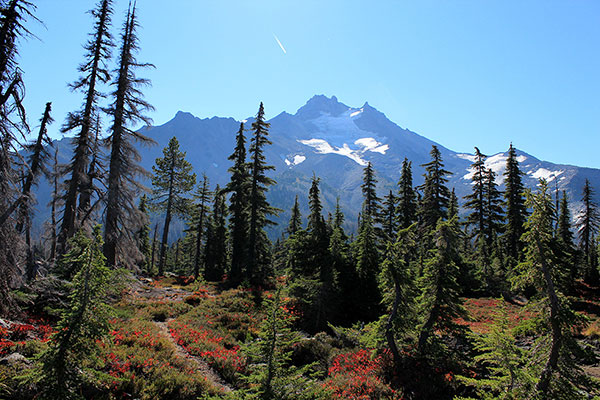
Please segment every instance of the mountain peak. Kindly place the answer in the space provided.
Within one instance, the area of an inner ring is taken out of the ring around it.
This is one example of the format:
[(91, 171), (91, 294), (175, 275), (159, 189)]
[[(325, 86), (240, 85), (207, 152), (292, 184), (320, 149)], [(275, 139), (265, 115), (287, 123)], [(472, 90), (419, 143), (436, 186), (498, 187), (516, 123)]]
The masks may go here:
[(296, 115), (305, 119), (311, 119), (318, 118), (324, 112), (333, 116), (337, 116), (348, 110), (348, 106), (339, 102), (336, 96), (328, 97), (324, 95), (315, 95), (303, 106), (296, 112)]
[(195, 118), (193, 114), (189, 112), (183, 111), (180, 110), (179, 112), (178, 110), (174, 118), (179, 119), (191, 118)]

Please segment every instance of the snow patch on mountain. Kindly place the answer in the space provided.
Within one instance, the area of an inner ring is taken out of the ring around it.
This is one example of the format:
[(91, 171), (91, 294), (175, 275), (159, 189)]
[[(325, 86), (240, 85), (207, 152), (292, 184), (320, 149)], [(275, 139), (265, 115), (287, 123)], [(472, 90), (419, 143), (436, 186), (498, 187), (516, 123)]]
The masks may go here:
[[(352, 148), (346, 143), (344, 143), (340, 146), (334, 146), (325, 140), (316, 138), (305, 140), (298, 140), (299, 143), (306, 145), (315, 149), (316, 152), (320, 154), (336, 154), (348, 157), (357, 163), (362, 166), (366, 166), (368, 162), (363, 159), (362, 155), (368, 152), (373, 152), (385, 155), (387, 150), (389, 150), (389, 145), (381, 143), (374, 138), (369, 137), (365, 137), (354, 140), (354, 145), (359, 148)], [(286, 164), (291, 165), (291, 161), (286, 160)]]
[(287, 165), (291, 167), (299, 164), (306, 160), (306, 156), (302, 155), (296, 155), (290, 160), (287, 158), (284, 160), (286, 164)]
[(533, 178), (538, 179), (543, 179), (549, 182), (553, 180), (560, 175), (564, 173), (564, 171), (562, 170), (555, 171), (551, 171), (545, 168), (540, 168), (535, 171), (530, 171), (528, 174), (532, 176)]
[(376, 152), (381, 154), (385, 154), (388, 149), (389, 151), (389, 145), (383, 144), (379, 142), (373, 138), (368, 137), (364, 138), (357, 139), (354, 143), (355, 144), (362, 147), (361, 153), (365, 153), (367, 151)]
[(352, 118), (357, 116), (361, 114), (364, 110), (364, 108), (360, 108), (360, 109), (349, 114), (351, 115), (348, 115)]
[(471, 162), (475, 162), (476, 158), (476, 156), (470, 154), (466, 154), (462, 153), (460, 154), (456, 154), (456, 156), (462, 159), (467, 160)]
[[(484, 163), (485, 169), (490, 169), (496, 174), (495, 182), (498, 186), (502, 184), (504, 180), (504, 176), (503, 175), (506, 169), (506, 164), (508, 157), (506, 153), (498, 153), (485, 159)], [(457, 157), (474, 162), (476, 161), (476, 156), (468, 154), (457, 154)], [(474, 175), (474, 169), (470, 167), (466, 170), (469, 172), (462, 177), (466, 180), (471, 180)], [(520, 164), (527, 160), (526, 156), (521, 155), (516, 157), (517, 160)]]
[(326, 141), (322, 139), (310, 139), (308, 140), (298, 140), (299, 143), (309, 146), (314, 148), (317, 153), (322, 154), (336, 154), (348, 157), (362, 166), (366, 166), (367, 162), (361, 158), (357, 151), (352, 149), (345, 143), (340, 147), (335, 147), (331, 145)]

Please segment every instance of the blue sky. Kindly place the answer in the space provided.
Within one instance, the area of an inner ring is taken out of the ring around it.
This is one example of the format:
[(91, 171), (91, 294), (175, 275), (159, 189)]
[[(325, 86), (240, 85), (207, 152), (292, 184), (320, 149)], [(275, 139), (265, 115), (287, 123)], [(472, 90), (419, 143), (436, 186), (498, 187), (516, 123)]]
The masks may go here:
[[(511, 140), (518, 148), (548, 161), (600, 168), (600, 2), (591, 0), (562, 1), (542, 0), (403, 1), (311, 0), (300, 1), (275, 0), (175, 0), (167, 2), (138, 0), (141, 52), (138, 60), (154, 63), (157, 69), (138, 72), (152, 81), (152, 86), (145, 91), (147, 100), (157, 108), (151, 115), (156, 125), (169, 121), (179, 109), (200, 117), (231, 116), (240, 120), (256, 113), (260, 100), (264, 102), (268, 118), (285, 111), (294, 112), (314, 94), (336, 95), (341, 102), (358, 108), (366, 101), (399, 124), (456, 151), (472, 152), (475, 145), (489, 155), (506, 149)], [(50, 131), (56, 137), (67, 112), (79, 108), (83, 95), (69, 92), (67, 84), (77, 78), (76, 66), (82, 61), (82, 45), (91, 29), (92, 19), (86, 12), (96, 1), (72, 0), (40, 0), (36, 14), (46, 26), (29, 24), (40, 40), (30, 39), (22, 43), (20, 64), (26, 75), (28, 113), (32, 121), (39, 119), (46, 101), (52, 101), (55, 122)], [(120, 28), (128, 1), (116, 0), (113, 32)], [(282, 52), (275, 35), (287, 51)]]

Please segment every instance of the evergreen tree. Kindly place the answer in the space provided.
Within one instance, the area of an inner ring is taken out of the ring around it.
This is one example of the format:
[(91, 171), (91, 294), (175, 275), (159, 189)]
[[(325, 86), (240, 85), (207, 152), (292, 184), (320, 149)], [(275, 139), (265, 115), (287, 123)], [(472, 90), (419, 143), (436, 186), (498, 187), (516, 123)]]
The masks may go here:
[(207, 176), (203, 174), (202, 182), (198, 187), (194, 196), (195, 202), (188, 231), (193, 233), (192, 237), (194, 240), (194, 250), (193, 269), (194, 277), (197, 279), (199, 275), (202, 252), (203, 235), (205, 228), (205, 222), (208, 209), (208, 204), (212, 195), (209, 189), (209, 182)]
[(214, 192), (215, 194), (212, 214), (211, 214), (207, 229), (206, 237), (204, 278), (209, 281), (220, 281), (225, 273), (227, 262), (227, 231), (226, 226), (227, 210), (225, 202), (225, 197), (223, 192), (217, 184)]
[(378, 286), (377, 277), (379, 273), (379, 253), (377, 249), (377, 239), (371, 215), (366, 212), (361, 219), (358, 236), (353, 244), (354, 259), (356, 260), (356, 268), (358, 280), (356, 283), (358, 292), (362, 299), (357, 303), (356, 314), (359, 320), (373, 320), (379, 316), (381, 298)]
[(567, 246), (571, 249), (574, 245), (574, 241), (573, 234), (571, 230), (571, 217), (569, 209), (568, 199), (566, 191), (562, 190), (562, 196), (560, 202), (557, 235), (559, 239)]
[(351, 251), (347, 236), (343, 229), (344, 217), (339, 204), (339, 199), (337, 199), (333, 222), (333, 229), (329, 239), (329, 244), (328, 251), (331, 264), (331, 268), (335, 280), (337, 299), (336, 303), (337, 311), (333, 317), (341, 323), (345, 323), (354, 322), (356, 317), (354, 312), (356, 303), (360, 300), (360, 296), (357, 295), (356, 284), (358, 278), (353, 264)]
[(148, 212), (148, 199), (145, 193), (140, 199), (138, 207), (139, 212), (143, 217), (143, 223), (138, 231), (137, 238), (137, 246), (140, 253), (144, 256), (144, 260), (141, 266), (149, 273), (151, 273), (150, 256), (150, 240), (149, 236), (150, 232), (150, 224)]
[(486, 175), (485, 160), (486, 156), (481, 153), (477, 147), (475, 147), (475, 160), (471, 166), (471, 170), (473, 174), (472, 178), (472, 193), (464, 197), (466, 201), (464, 205), (465, 209), (471, 210), (466, 219), (466, 224), (473, 227), (471, 236), (475, 238), (475, 242), (478, 243), (480, 238), (485, 235), (486, 229), (486, 203), (485, 199), (486, 195)]
[[(456, 319), (466, 316), (466, 312), (462, 305), (457, 281), (459, 274), (459, 266), (462, 262), (459, 251), (460, 245), (460, 233), (458, 229), (457, 218), (455, 217), (448, 221), (439, 221), (434, 234), (435, 247), (429, 251), (429, 257), (425, 262), (423, 274), (419, 281), (419, 285), (422, 290), (419, 300), (419, 313), (425, 317), (419, 331), (418, 350), (423, 355), (430, 354), (431, 339), (435, 337), (434, 332), (440, 331), (452, 334), (462, 334), (461, 326), (456, 323)], [(439, 341), (434, 344), (441, 345)]]
[(504, 174), (505, 182), (505, 189), (504, 196), (506, 212), (506, 223), (503, 237), (505, 244), (505, 249), (506, 253), (509, 258), (509, 265), (513, 266), (522, 259), (521, 253), (523, 246), (521, 239), (524, 230), (523, 226), (527, 217), (527, 209), (525, 205), (524, 188), (521, 178), (523, 174), (520, 170), (515, 149), (511, 142), (508, 152), (506, 167)]
[(426, 171), (424, 184), (418, 188), (423, 191), (419, 212), (419, 217), (421, 221), (421, 226), (431, 229), (436, 226), (437, 222), (440, 218), (445, 219), (447, 216), (447, 209), (449, 205), (450, 192), (446, 185), (449, 179), (445, 177), (452, 173), (444, 169), (444, 165), (442, 162), (441, 154), (437, 146), (433, 145), (430, 153), (432, 158), (430, 162), (422, 165)]
[(384, 197), (383, 205), (382, 210), (382, 229), (387, 241), (393, 241), (395, 237), (397, 230), (397, 197), (393, 193), (391, 189), (388, 195)]
[(236, 146), (234, 152), (227, 158), (235, 163), (228, 170), (231, 175), (230, 181), (225, 188), (226, 192), (230, 193), (230, 201), (229, 212), (230, 216), (229, 226), (231, 241), (231, 265), (228, 277), (229, 282), (233, 285), (238, 285), (242, 280), (244, 270), (244, 266), (247, 259), (247, 237), (249, 225), (249, 215), (247, 206), (249, 202), (248, 192), (250, 191), (251, 183), (249, 171), (249, 167), (246, 161), (246, 153), (244, 131), (244, 124), (240, 122), (240, 127), (236, 136)]
[(596, 205), (593, 200), (594, 191), (586, 178), (582, 196), (583, 209), (577, 221), (577, 226), (579, 241), (579, 246), (583, 256), (584, 280), (590, 284), (597, 284), (599, 279), (597, 267), (597, 259), (593, 256), (594, 252), (594, 237), (598, 229), (600, 223), (600, 219)]
[(416, 297), (414, 268), (413, 264), (416, 259), (415, 249), (416, 245), (416, 225), (412, 224), (409, 228), (401, 229), (395, 242), (391, 244), (385, 260), (382, 265), (382, 284), (383, 302), (390, 311), (385, 317), (385, 335), (388, 346), (394, 359), (395, 369), (399, 372), (402, 362), (402, 358), (397, 343), (397, 339), (403, 339), (412, 330), (416, 323), (415, 302)]
[(58, 155), (58, 148), (56, 148), (54, 153), (52, 171), (50, 177), (52, 181), (52, 194), (50, 204), (51, 213), (50, 228), (49, 226), (50, 234), (50, 253), (49, 259), (52, 264), (56, 260), (56, 256), (58, 237), (57, 215), (58, 205), (60, 200), (58, 192), (59, 188), (58, 180), (60, 173), (59, 174)]
[(10, 312), (17, 310), (16, 305), (11, 296), (9, 286), (18, 275), (23, 252), (22, 241), (15, 229), (15, 219), (6, 211), (9, 207), (20, 195), (18, 177), (19, 141), (29, 130), (27, 123), (23, 101), (25, 90), (20, 69), (17, 64), (18, 44), (20, 39), (28, 36), (29, 32), (24, 24), (26, 19), (38, 20), (33, 16), (34, 4), (25, 0), (12, 0), (2, 2), (2, 11), (0, 15), (0, 244), (0, 302), (0, 316), (6, 315)]
[(531, 326), (538, 326), (539, 350), (530, 354), (534, 361), (531, 365), (543, 366), (538, 373), (538, 378), (535, 386), (536, 398), (579, 398), (581, 388), (589, 387), (589, 382), (576, 362), (576, 355), (582, 352), (573, 335), (572, 327), (581, 323), (580, 318), (573, 312), (564, 294), (564, 276), (568, 274), (568, 269), (556, 248), (553, 232), (553, 217), (555, 213), (553, 202), (547, 191), (547, 183), (541, 179), (538, 192), (534, 194), (528, 191), (526, 205), (533, 211), (528, 219), (523, 239), (526, 244), (525, 261), (518, 265), (513, 282), (515, 288), (522, 289), (532, 284), (538, 291), (537, 297), (531, 299), (529, 307), (536, 316)]
[(556, 234), (562, 250), (565, 256), (569, 260), (570, 270), (570, 275), (571, 287), (579, 275), (578, 274), (576, 259), (576, 250), (575, 248), (573, 234), (571, 230), (571, 218), (566, 191), (563, 191), (559, 206), (559, 211), (557, 227), (557, 232)]
[(168, 243), (168, 236), (171, 220), (173, 215), (185, 216), (188, 212), (190, 207), (190, 199), (186, 197), (187, 193), (191, 191), (196, 182), (196, 176), (192, 171), (192, 165), (185, 159), (186, 153), (179, 150), (179, 143), (176, 137), (172, 137), (168, 144), (163, 150), (163, 158), (157, 158), (153, 167), (154, 174), (152, 178), (153, 190), (153, 202), (156, 208), (165, 211), (165, 219), (161, 244), (161, 249), (159, 257), (159, 275), (163, 275), (164, 269), (166, 247)]
[(488, 371), (488, 375), (479, 377), (471, 377), (459, 376), (459, 380), (475, 388), (479, 399), (488, 400), (509, 400), (527, 398), (534, 390), (535, 378), (529, 369), (523, 367), (527, 362), (527, 352), (516, 345), (516, 339), (512, 332), (508, 312), (505, 305), (501, 302), (500, 318), (497, 322), (489, 325), (489, 333), (482, 335), (473, 335), (475, 342), (474, 348), (479, 353), (472, 359), (480, 368)]
[(343, 226), (344, 220), (345, 218), (343, 213), (342, 213), (339, 201), (339, 197), (337, 197), (336, 200), (336, 207), (335, 209), (333, 222), (334, 224), (334, 229), (337, 228), (341, 229), (343, 233)]
[(326, 322), (331, 320), (331, 316), (333, 295), (333, 273), (329, 259), (329, 236), (327, 231), (325, 222), (321, 213), (322, 209), (319, 186), (319, 178), (313, 175), (311, 187), (309, 191), (309, 205), (310, 213), (308, 219), (308, 231), (310, 235), (312, 251), (314, 255), (314, 260), (313, 267), (317, 273), (316, 277), (318, 281), (316, 305), (316, 312), (310, 316), (315, 322), (315, 331), (326, 328)]
[(113, 276), (106, 266), (102, 250), (102, 242), (99, 225), (94, 230), (92, 239), (88, 237), (80, 230), (71, 241), (70, 250), (59, 262), (72, 264), (77, 272), (74, 276), (68, 306), (63, 312), (55, 334), (51, 338), (49, 347), (40, 357), (40, 366), (31, 374), (41, 391), (41, 399), (61, 399), (84, 398), (80, 395), (82, 383), (94, 375), (86, 366), (97, 357), (98, 346), (97, 341), (108, 333), (110, 309), (106, 302), (110, 288), (114, 287)]
[(459, 208), (458, 199), (455, 192), (455, 188), (453, 188), (450, 195), (448, 211), (448, 218), (451, 219), (456, 216), (458, 216)]
[(322, 214), (322, 206), (320, 198), (320, 194), (319, 185), (320, 179), (313, 175), (311, 186), (309, 190), (309, 205), (310, 213), (308, 219), (308, 225), (307, 227), (308, 231), (312, 233), (314, 237), (318, 237), (325, 234), (325, 223)]
[(493, 249), (499, 235), (503, 229), (502, 223), (504, 220), (504, 211), (502, 207), (502, 203), (501, 194), (495, 182), (495, 173), (490, 169), (486, 170), (485, 185), (485, 196), (486, 208), (485, 221), (486, 230), (485, 232), (488, 248)]
[(302, 228), (302, 223), (298, 200), (298, 195), (296, 195), (294, 205), (291, 211), (291, 215), (288, 227), (286, 232), (290, 235), (294, 234)]
[(140, 224), (140, 215), (134, 202), (139, 190), (138, 176), (146, 174), (145, 170), (138, 165), (139, 154), (134, 145), (136, 141), (145, 144), (154, 143), (151, 139), (128, 127), (139, 121), (150, 124), (150, 120), (143, 116), (143, 112), (153, 108), (143, 100), (140, 86), (147, 85), (149, 81), (135, 77), (134, 68), (151, 66), (137, 62), (134, 56), (138, 49), (136, 32), (138, 25), (135, 6), (128, 12), (123, 28), (118, 71), (114, 84), (116, 88), (112, 94), (114, 99), (107, 111), (113, 120), (107, 143), (111, 146), (106, 197), (106, 216), (104, 252), (108, 265), (117, 265), (120, 261), (126, 264), (130, 261), (133, 237)]
[(416, 195), (413, 188), (412, 177), (412, 169), (411, 167), (412, 163), (405, 158), (402, 164), (401, 175), (398, 184), (399, 189), (397, 213), (398, 215), (398, 229), (406, 229), (416, 221), (416, 208), (417, 210)]
[[(95, 223), (89, 219), (95, 208), (104, 197), (104, 192), (102, 179), (106, 172), (102, 153), (100, 149), (100, 133), (102, 129), (100, 119), (100, 114), (98, 113), (96, 118), (95, 131), (95, 136), (91, 146), (91, 157), (88, 168), (86, 179), (81, 188), (81, 193), (79, 197), (78, 216), (79, 225), (84, 226)], [(92, 199), (95, 195), (95, 201), (92, 205)]]
[[(112, 0), (101, 0), (90, 13), (95, 19), (93, 31), (84, 48), (86, 52), (84, 61), (77, 70), (82, 74), (79, 79), (70, 85), (72, 90), (84, 93), (85, 99), (81, 109), (68, 114), (66, 121), (62, 129), (63, 133), (78, 130), (77, 135), (71, 140), (74, 148), (73, 157), (65, 172), (69, 177), (65, 183), (67, 188), (64, 198), (64, 209), (59, 241), (61, 252), (65, 251), (66, 242), (75, 232), (77, 228), (77, 198), (81, 193), (84, 186), (90, 183), (91, 178), (87, 173), (90, 154), (94, 151), (93, 144), (94, 118), (98, 108), (98, 100), (104, 96), (97, 88), (102, 84), (108, 84), (110, 76), (107, 64), (111, 57), (112, 49), (114, 45), (110, 31), (112, 12)], [(88, 210), (79, 210), (79, 213), (84, 213)]]
[(268, 300), (266, 306), (267, 314), (259, 328), (258, 339), (246, 346), (243, 350), (249, 361), (249, 375), (247, 379), (249, 388), (246, 392), (244, 398), (262, 400), (274, 400), (311, 399), (316, 398), (314, 391), (314, 384), (306, 377), (314, 365), (310, 364), (302, 367), (298, 367), (292, 363), (293, 346), (298, 344), (302, 340), (298, 333), (292, 330), (292, 325), (295, 319), (288, 309), (287, 304), (283, 301), (281, 288), (278, 288), (272, 299)]
[(363, 201), (363, 218), (366, 213), (375, 221), (378, 219), (379, 215), (380, 206), (379, 204), (380, 200), (376, 193), (376, 186), (377, 180), (376, 180), (374, 171), (370, 161), (364, 169), (363, 174), (363, 183), (361, 186), (362, 191), (364, 200)]
[[(25, 148), (31, 152), (28, 162), (28, 172), (25, 178), (20, 199), (14, 203), (19, 204), (20, 210), (19, 216), (16, 228), (17, 232), (22, 232), (24, 227), (25, 221), (29, 217), (33, 203), (33, 195), (32, 190), (40, 173), (45, 173), (47, 176), (47, 170), (45, 164), (49, 155), (46, 146), (52, 146), (52, 142), (47, 135), (47, 126), (54, 121), (50, 115), (51, 109), (51, 103), (47, 102), (41, 121), (40, 129), (36, 141)], [(29, 229), (25, 236), (30, 237)], [(30, 243), (28, 238), (27, 245), (29, 247)]]
[(261, 101), (256, 119), (252, 124), (253, 134), (249, 150), (250, 156), (250, 196), (248, 200), (249, 208), (249, 217), (248, 246), (246, 278), (253, 284), (261, 283), (265, 278), (266, 270), (270, 262), (269, 257), (269, 250), (270, 242), (264, 230), (266, 226), (275, 224), (268, 216), (276, 215), (279, 210), (269, 205), (265, 195), (269, 187), (276, 182), (265, 174), (269, 171), (274, 170), (274, 167), (266, 164), (264, 153), (264, 147), (272, 143), (268, 138), (268, 131), (270, 124), (265, 121), (264, 108)]

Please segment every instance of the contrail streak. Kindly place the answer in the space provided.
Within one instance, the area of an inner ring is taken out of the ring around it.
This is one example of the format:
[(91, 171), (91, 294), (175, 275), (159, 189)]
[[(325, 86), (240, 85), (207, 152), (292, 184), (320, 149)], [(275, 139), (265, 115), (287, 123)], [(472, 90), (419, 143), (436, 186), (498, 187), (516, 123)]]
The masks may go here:
[(286, 50), (278, 38), (274, 33), (273, 35), (276, 41), (284, 53), (285, 54), (287, 54), (287, 51)]

